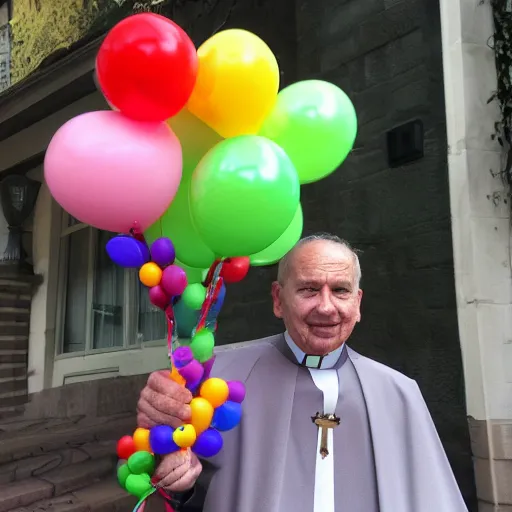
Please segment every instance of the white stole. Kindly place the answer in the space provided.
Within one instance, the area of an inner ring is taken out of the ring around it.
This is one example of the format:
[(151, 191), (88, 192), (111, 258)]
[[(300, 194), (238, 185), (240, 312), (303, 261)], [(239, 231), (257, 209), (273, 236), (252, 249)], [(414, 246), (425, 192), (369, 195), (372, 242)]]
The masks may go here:
[[(335, 512), (334, 473), (334, 450), (333, 429), (327, 429), (329, 455), (323, 460), (320, 451), (322, 429), (318, 428), (318, 434), (315, 473), (314, 496), (314, 512)], [(338, 400), (339, 392), (339, 387), (338, 372), (334, 369), (308, 369), (316, 387), (322, 391), (323, 395), (324, 414), (334, 414)]]

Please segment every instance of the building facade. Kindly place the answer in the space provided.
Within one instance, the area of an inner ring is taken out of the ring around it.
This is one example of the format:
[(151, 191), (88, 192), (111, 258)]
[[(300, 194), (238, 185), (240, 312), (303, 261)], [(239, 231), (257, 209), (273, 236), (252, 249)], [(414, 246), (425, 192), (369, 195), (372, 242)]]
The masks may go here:
[[(501, 114), (497, 102), (487, 103), (496, 88), (495, 52), (487, 44), (494, 31), (491, 3), (477, 0), (321, 0), (188, 2), (69, 2), (57, 13), (50, 2), (14, 1), (0, 7), (0, 25), (11, 26), (9, 44), (0, 47), (0, 55), (10, 55), (5, 91), (0, 97), (0, 179), (20, 175), (40, 184), (34, 209), (23, 222), (23, 241), (34, 275), (0, 273), (0, 414), (4, 414), (7, 437), (16, 431), (29, 432), (18, 444), (0, 447), (0, 462), (12, 469), (0, 473), (0, 483), (15, 489), (0, 511), (57, 499), (94, 508), (86, 496), (96, 495), (109, 504), (125, 500), (115, 486), (99, 480), (112, 469), (112, 441), (133, 427), (136, 398), (147, 373), (166, 366), (165, 325), (160, 312), (152, 309), (133, 274), (114, 268), (103, 250), (109, 235), (74, 221), (52, 199), (41, 175), (44, 152), (54, 132), (67, 120), (83, 112), (109, 108), (93, 83), (95, 55), (105, 30), (128, 13), (148, 7), (176, 19), (198, 44), (220, 28), (241, 27), (257, 33), (270, 45), (279, 60), (283, 84), (314, 77), (335, 82), (352, 97), (359, 117), (359, 133), (354, 150), (342, 168), (324, 181), (303, 187), (304, 235), (319, 230), (332, 231), (350, 240), (362, 253), (364, 299), (362, 323), (354, 335), (353, 348), (416, 378), (426, 399), (470, 511), (512, 509), (512, 463), (511, 324), (510, 205), (499, 171), (503, 166), (503, 150), (493, 135)], [(283, 328), (272, 315), (269, 290), (276, 268), (254, 268), (245, 282), (231, 286), (220, 320), (218, 342), (226, 345), (275, 333)], [(391, 160), (388, 142), (395, 128), (420, 127), (421, 138), (416, 155), (405, 162)], [(36, 480), (40, 493), (28, 498), (21, 474)], [(0, 252), (7, 246), (9, 229), (0, 219)], [(85, 480), (96, 486), (96, 492), (79, 490)], [(60, 20), (58, 32), (50, 28)]]

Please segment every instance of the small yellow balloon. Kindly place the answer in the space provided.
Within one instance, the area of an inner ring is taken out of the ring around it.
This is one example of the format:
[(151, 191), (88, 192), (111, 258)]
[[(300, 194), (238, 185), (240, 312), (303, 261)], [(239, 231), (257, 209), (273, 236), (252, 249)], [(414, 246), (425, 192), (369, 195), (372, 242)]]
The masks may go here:
[(141, 451), (152, 452), (149, 440), (150, 432), (148, 429), (141, 428), (137, 428), (133, 434), (133, 438), (134, 444), (136, 451)]
[(195, 443), (197, 436), (195, 429), (192, 424), (186, 424), (176, 429), (173, 434), (173, 440), (178, 447), (182, 448), (190, 448)]
[(142, 283), (143, 284), (148, 287), (153, 287), (158, 285), (161, 281), (163, 272), (157, 264), (153, 262), (150, 262), (145, 264), (140, 268), (139, 273), (139, 278)]
[(217, 378), (210, 378), (201, 385), (200, 391), (200, 396), (204, 398), (215, 408), (219, 407), (224, 404), (227, 399), (229, 395), (229, 389), (228, 384), (224, 380)]
[(188, 103), (189, 111), (225, 138), (241, 135), (257, 134), (263, 122), (271, 111), (276, 101), (279, 87), (279, 67), (275, 56), (266, 43), (256, 35), (248, 31), (239, 29), (229, 29), (217, 33), (200, 46), (197, 52), (199, 63), (196, 85)]
[(208, 429), (211, 423), (214, 413), (214, 409), (210, 402), (204, 398), (200, 397), (192, 398), (190, 405), (192, 413), (192, 417), (190, 423), (194, 428), (197, 435), (199, 435), (203, 432)]

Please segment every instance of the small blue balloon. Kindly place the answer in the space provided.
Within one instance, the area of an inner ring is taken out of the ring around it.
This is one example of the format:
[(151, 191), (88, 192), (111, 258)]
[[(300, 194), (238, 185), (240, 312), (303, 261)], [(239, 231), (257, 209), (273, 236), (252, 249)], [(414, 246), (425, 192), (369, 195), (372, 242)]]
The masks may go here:
[(174, 314), (176, 322), (177, 332), (179, 337), (184, 338), (190, 338), (193, 330), (196, 326), (199, 320), (200, 315), (200, 311), (196, 311), (189, 308), (184, 304), (183, 300), (179, 300), (174, 307)]
[(180, 449), (173, 439), (173, 434), (174, 430), (172, 427), (165, 425), (161, 425), (154, 427), (150, 430), (149, 441), (153, 453), (160, 455), (164, 455), (172, 453)]
[(242, 404), (230, 401), (227, 401), (215, 410), (212, 422), (212, 427), (220, 431), (227, 431), (233, 429), (240, 423), (242, 415)]
[(216, 430), (210, 428), (200, 434), (192, 447), (192, 451), (200, 457), (206, 458), (215, 456), (222, 448), (223, 444), (223, 440), (221, 434)]
[(127, 236), (116, 236), (110, 240), (106, 245), (106, 250), (111, 260), (116, 264), (122, 267), (129, 268), (139, 268), (150, 260), (150, 253), (148, 248), (145, 244), (134, 238)]

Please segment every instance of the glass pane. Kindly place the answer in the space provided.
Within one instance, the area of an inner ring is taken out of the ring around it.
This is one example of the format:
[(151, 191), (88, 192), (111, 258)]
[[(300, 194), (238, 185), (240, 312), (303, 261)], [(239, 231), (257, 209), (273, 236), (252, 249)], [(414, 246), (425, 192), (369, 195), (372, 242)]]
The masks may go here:
[(84, 229), (68, 235), (64, 238), (62, 243), (67, 245), (68, 266), (67, 271), (67, 284), (64, 325), (63, 348), (63, 352), (67, 353), (85, 350), (86, 325), (87, 307), (87, 291), (89, 240), (89, 229)]
[(92, 348), (101, 349), (123, 346), (124, 330), (124, 269), (114, 264), (108, 256), (105, 248), (107, 243), (116, 234), (100, 231), (98, 235), (96, 250), (93, 303), (93, 333)]
[(146, 341), (162, 340), (167, 338), (167, 324), (164, 312), (150, 303), (149, 299), (148, 288), (147, 288), (139, 282), (138, 291), (139, 298), (138, 329), (138, 340), (143, 342)]

